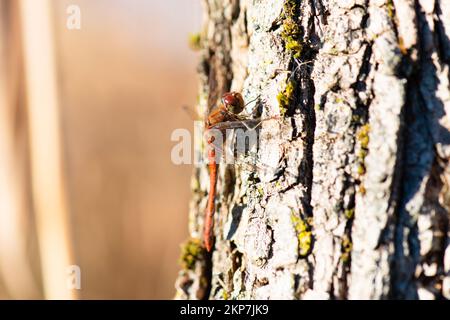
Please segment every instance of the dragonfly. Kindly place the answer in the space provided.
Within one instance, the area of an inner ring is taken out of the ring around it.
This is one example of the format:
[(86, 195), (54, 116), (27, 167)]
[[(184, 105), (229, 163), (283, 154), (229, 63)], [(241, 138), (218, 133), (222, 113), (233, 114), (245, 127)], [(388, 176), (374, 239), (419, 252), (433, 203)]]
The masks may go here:
[[(233, 91), (224, 93), (219, 104), (209, 109), (205, 117), (205, 131), (217, 130), (223, 133), (226, 129), (241, 128), (252, 130), (256, 129), (263, 121), (277, 119), (281, 118), (277, 116), (270, 117), (266, 119), (251, 119), (240, 114), (250, 102), (257, 101), (258, 97), (245, 105), (242, 95), (238, 92)], [(210, 187), (205, 214), (203, 232), (204, 245), (207, 251), (211, 252), (214, 242), (214, 237), (213, 230), (214, 224), (215, 204), (218, 168), (217, 153), (216, 151), (221, 149), (217, 145), (215, 136), (208, 136), (206, 142), (209, 147), (207, 156), (208, 160)], [(293, 78), (301, 66), (312, 63), (312, 61), (301, 62), (295, 59), (297, 65), (293, 71), (276, 69), (274, 76), (282, 72), (286, 72), (291, 74), (289, 79)], [(284, 171), (285, 174), (297, 179), (298, 174), (292, 172)], [(259, 167), (273, 171), (274, 168), (260, 163)], [(224, 137), (220, 143), (225, 143)], [(222, 134), (221, 138), (226, 136)], [(216, 141), (216, 146), (213, 145)]]
[[(264, 120), (277, 119), (277, 117), (273, 117), (262, 120), (260, 119), (250, 119), (240, 114), (245, 109), (246, 105), (242, 96), (239, 92), (227, 92), (221, 97), (221, 102), (214, 107), (210, 109), (205, 118), (205, 129), (206, 133), (213, 131), (221, 133), (221, 141), (216, 141), (217, 135), (206, 135), (206, 140), (208, 147), (207, 157), (208, 161), (210, 186), (205, 213), (203, 233), (204, 245), (207, 251), (211, 253), (214, 243), (214, 224), (215, 204), (218, 168), (218, 152), (221, 148), (216, 144), (225, 143), (225, 138), (224, 131), (229, 129), (242, 128), (253, 130), (257, 128)], [(256, 99), (249, 102), (256, 101)]]

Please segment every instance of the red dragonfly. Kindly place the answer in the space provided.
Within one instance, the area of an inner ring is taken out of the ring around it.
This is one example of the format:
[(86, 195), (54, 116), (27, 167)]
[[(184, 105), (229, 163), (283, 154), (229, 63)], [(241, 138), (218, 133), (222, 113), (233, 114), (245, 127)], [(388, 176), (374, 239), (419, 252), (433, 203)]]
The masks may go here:
[[(222, 137), (224, 137), (223, 133), (225, 129), (244, 127), (248, 129), (255, 129), (262, 120), (246, 119), (243, 116), (239, 115), (245, 107), (244, 101), (242, 95), (237, 92), (227, 92), (222, 96), (221, 103), (210, 110), (206, 117), (205, 126), (206, 131), (217, 130), (222, 133)], [(213, 233), (215, 206), (218, 164), (216, 151), (218, 147), (213, 145), (216, 139), (213, 135), (207, 138), (208, 148), (208, 161), (210, 180), (210, 187), (205, 215), (203, 235), (205, 248), (209, 252), (212, 250), (214, 238)]]

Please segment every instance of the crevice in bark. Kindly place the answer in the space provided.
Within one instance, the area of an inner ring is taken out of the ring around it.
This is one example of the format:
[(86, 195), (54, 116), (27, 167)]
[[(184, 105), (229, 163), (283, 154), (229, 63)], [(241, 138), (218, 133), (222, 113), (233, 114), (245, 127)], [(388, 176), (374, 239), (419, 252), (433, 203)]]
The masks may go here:
[[(431, 170), (430, 178), (426, 186), (426, 192), (425, 194), (430, 203), (435, 206), (433, 216), (434, 216), (432, 228), (433, 229), (432, 250), (423, 256), (421, 259), (420, 265), (422, 270), (417, 270), (416, 277), (418, 282), (424, 287), (430, 288), (435, 295), (436, 299), (442, 299), (442, 282), (445, 275), (444, 268), (444, 258), (446, 246), (449, 222), (447, 210), (442, 206), (439, 200), (439, 197), (444, 184), (441, 178), (443, 170), (436, 157)], [(429, 270), (435, 268), (438, 270)]]
[[(405, 229), (408, 229), (407, 243), (412, 249), (418, 244), (418, 236), (416, 226), (411, 226), (408, 222), (409, 217), (405, 205), (408, 201), (405, 197), (405, 187), (411, 188), (407, 192), (412, 195), (416, 193), (420, 187), (420, 182), (424, 177), (420, 177), (417, 181), (415, 186), (404, 178), (402, 179), (401, 190), (401, 197), (399, 206), (395, 213), (397, 217), (394, 234), (394, 258), (392, 262), (391, 276), (392, 282), (390, 290), (390, 298), (395, 299), (406, 299), (408, 296), (409, 287), (413, 278), (413, 263), (411, 259), (416, 262), (417, 258), (415, 250), (411, 250), (409, 253), (404, 251), (404, 243)], [(413, 74), (408, 80), (407, 89), (407, 97), (404, 110), (405, 126), (410, 127), (415, 120), (414, 103), (413, 104), (414, 95), (410, 93), (417, 88), (417, 75)], [(407, 161), (409, 145), (410, 135), (409, 131), (405, 129), (404, 136), (403, 155), (404, 153), (403, 164)]]
[(341, 245), (341, 258), (343, 271), (342, 269), (342, 276), (340, 277), (341, 283), (340, 299), (348, 299), (348, 287), (349, 275), (351, 268), (351, 261), (352, 237), (351, 231), (352, 229), (353, 221), (354, 217), (352, 216), (348, 218), (345, 228), (345, 235)]
[(436, 0), (434, 8), (435, 21), (437, 28), (436, 36), (437, 38), (437, 43), (438, 47), (437, 49), (440, 59), (447, 64), (450, 64), (450, 40), (447, 36), (444, 30), (444, 26), (443, 21), (439, 18), (442, 14), (441, 5), (440, 7), (440, 2)]
[[(444, 102), (438, 92), (441, 79), (437, 74), (442, 70), (445, 59), (441, 49), (442, 45), (449, 42), (448, 38), (438, 32), (440, 28), (438, 14), (434, 15), (432, 22), (436, 24), (437, 32), (432, 32), (435, 30), (426, 18), (426, 14), (417, 3), (416, 11), (420, 20), (419, 36), (422, 44), (420, 61), (422, 66), (420, 71), (422, 80), (431, 76), (424, 73), (432, 71), (433, 83), (420, 91), (420, 95), (423, 102), (425, 118), (427, 119), (430, 136), (432, 138), (434, 158), (430, 171), (424, 194), (426, 201), (424, 205), (432, 219), (432, 224), (430, 228), (433, 232), (433, 237), (431, 241), (431, 249), (424, 254), (422, 252), (416, 275), (416, 279), (418, 286), (427, 290), (438, 299), (443, 297), (443, 285), (442, 280), (445, 276), (445, 268), (443, 258), (445, 254), (449, 222), (448, 213), (439, 198), (444, 186), (441, 175), (445, 171), (441, 157), (445, 157), (441, 147), (450, 144), (450, 131), (439, 123), (440, 118), (445, 116)], [(435, 2), (434, 12), (436, 13), (440, 11), (439, 3)], [(427, 40), (432, 42), (434, 46), (431, 51)], [(433, 52), (437, 53), (437, 59), (433, 58)], [(430, 99), (434, 108), (430, 111)]]
[(232, 0), (231, 3), (231, 19), (230, 24), (234, 24), (238, 18), (241, 12), (240, 0)]
[(351, 85), (351, 87), (354, 91), (354, 96), (356, 99), (356, 110), (353, 111), (354, 116), (357, 116), (360, 120), (361, 124), (366, 124), (368, 121), (368, 110), (374, 95), (373, 89), (371, 89), (366, 100), (364, 102), (361, 98), (359, 94), (360, 92), (364, 93), (367, 92), (367, 78), (371, 72), (371, 68), (376, 66), (372, 66), (371, 62), (372, 50), (372, 44), (366, 41), (362, 44), (366, 46), (366, 48), (363, 55), (362, 62), (356, 82)]
[[(446, 60), (441, 51), (442, 43), (440, 38), (439, 5), (438, 1), (434, 2), (434, 16), (432, 22), (436, 24), (437, 32), (434, 32), (427, 18), (427, 12), (421, 6), (420, 1), (415, 1), (415, 12), (418, 23), (418, 44), (419, 56), (416, 64), (411, 61), (408, 56), (404, 57), (403, 70), (408, 77), (407, 95), (406, 124), (409, 129), (405, 136), (405, 171), (403, 181), (402, 203), (398, 213), (398, 220), (395, 236), (395, 260), (392, 270), (392, 298), (408, 299), (420, 297), (425, 298), (442, 298), (442, 280), (445, 276), (443, 259), (445, 255), (448, 227), (448, 212), (439, 200), (439, 195), (442, 191), (444, 184), (441, 179), (442, 173), (445, 167), (439, 164), (439, 151), (437, 146), (439, 142), (445, 143), (445, 139), (441, 141), (442, 135), (448, 134), (448, 130), (440, 125), (437, 120), (444, 113), (441, 98), (437, 96), (437, 90), (439, 83), (437, 66)], [(437, 59), (433, 58), (433, 52), (437, 52)]]

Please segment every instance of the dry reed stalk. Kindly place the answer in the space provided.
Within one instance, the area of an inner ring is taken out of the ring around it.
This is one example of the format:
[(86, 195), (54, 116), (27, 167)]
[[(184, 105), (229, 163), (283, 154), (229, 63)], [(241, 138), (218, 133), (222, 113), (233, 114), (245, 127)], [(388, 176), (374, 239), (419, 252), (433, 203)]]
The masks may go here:
[(69, 265), (73, 264), (73, 253), (71, 241), (68, 208), (62, 157), (59, 103), (53, 30), (51, 11), (51, 0), (21, 0), (20, 4), (23, 38), (24, 55), (27, 90), (27, 100), (29, 119), (29, 128), (32, 180), (32, 188), (38, 235), (45, 299), (71, 299), (76, 298), (76, 291), (68, 289), (69, 276), (66, 272)]
[(21, 63), (19, 30), (17, 21), (18, 15), (18, 9), (17, 2), (9, 0), (0, 0), (0, 150), (0, 271), (6, 291), (6, 297), (17, 299), (39, 298), (41, 294), (32, 271), (32, 262), (28, 253), (28, 242), (30, 238), (32, 225), (30, 221), (30, 216), (26, 184), (26, 157), (23, 127), (17, 128), (17, 119), (24, 111), (19, 101), (21, 74)]

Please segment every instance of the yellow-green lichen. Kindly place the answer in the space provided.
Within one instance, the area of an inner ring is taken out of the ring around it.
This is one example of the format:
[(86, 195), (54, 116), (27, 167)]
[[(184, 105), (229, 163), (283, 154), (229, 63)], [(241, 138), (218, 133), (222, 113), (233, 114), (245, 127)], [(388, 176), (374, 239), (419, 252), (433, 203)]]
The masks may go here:
[(278, 104), (279, 102), (279, 107), (281, 116), (284, 116), (286, 113), (293, 100), (294, 93), (295, 89), (295, 81), (293, 80), (289, 80), (284, 90), (278, 93), (277, 98)]
[(369, 124), (364, 124), (359, 130), (357, 134), (357, 138), (360, 148), (356, 156), (357, 156), (357, 166), (356, 170), (358, 175), (362, 176), (366, 173), (365, 160), (366, 157), (368, 153), (369, 137), (370, 128)]
[(288, 39), (286, 43), (286, 49), (287, 49), (294, 52), (294, 57), (296, 58), (300, 58), (301, 53), (302, 49), (302, 46), (299, 41), (292, 38), (293, 37), (288, 37)]
[(342, 245), (341, 250), (341, 261), (345, 263), (348, 263), (350, 260), (352, 248), (352, 243), (350, 238), (346, 235), (344, 235), (341, 245)]
[(302, 51), (303, 47), (301, 41), (301, 32), (299, 24), (295, 18), (298, 14), (298, 5), (297, 1), (293, 0), (287, 0), (284, 5), (283, 10), (282, 30), (281, 35), (285, 43), (285, 46), (288, 51), (292, 52), (294, 58), (300, 58)]
[(395, 8), (392, 0), (389, 0), (386, 5), (387, 9), (388, 16), (392, 19), (394, 18), (394, 12)]
[(188, 43), (190, 48), (194, 51), (198, 51), (202, 49), (202, 41), (201, 34), (199, 33), (193, 33), (188, 35)]
[(345, 101), (341, 98), (339, 97), (335, 99), (336, 104), (340, 104), (344, 102)]
[(366, 171), (365, 167), (363, 163), (359, 163), (357, 167), (357, 173), (360, 175), (364, 175)]
[(358, 153), (357, 157), (363, 159), (367, 156), (368, 152), (367, 149), (361, 149)]
[(257, 191), (260, 197), (262, 197), (264, 194), (264, 190), (261, 185), (258, 185), (257, 187)]
[(356, 209), (352, 208), (350, 209), (346, 209), (344, 212), (345, 217), (348, 219), (349, 219), (353, 218), (355, 210)]
[(359, 131), (357, 137), (360, 144), (363, 149), (367, 149), (368, 148), (369, 140), (370, 125), (368, 124), (366, 124), (362, 126)]
[(229, 295), (227, 291), (223, 289), (222, 292), (222, 296), (223, 300), (229, 300)]
[(298, 245), (298, 251), (300, 256), (303, 257), (307, 256), (310, 253), (312, 244), (312, 233), (311, 229), (310, 222), (306, 220), (302, 220), (295, 212), (291, 212), (291, 220), (294, 226), (297, 235)]
[(200, 259), (204, 254), (204, 249), (201, 240), (195, 238), (191, 238), (181, 245), (181, 255), (179, 261), (181, 267), (185, 270), (193, 270), (195, 266), (195, 262)]

